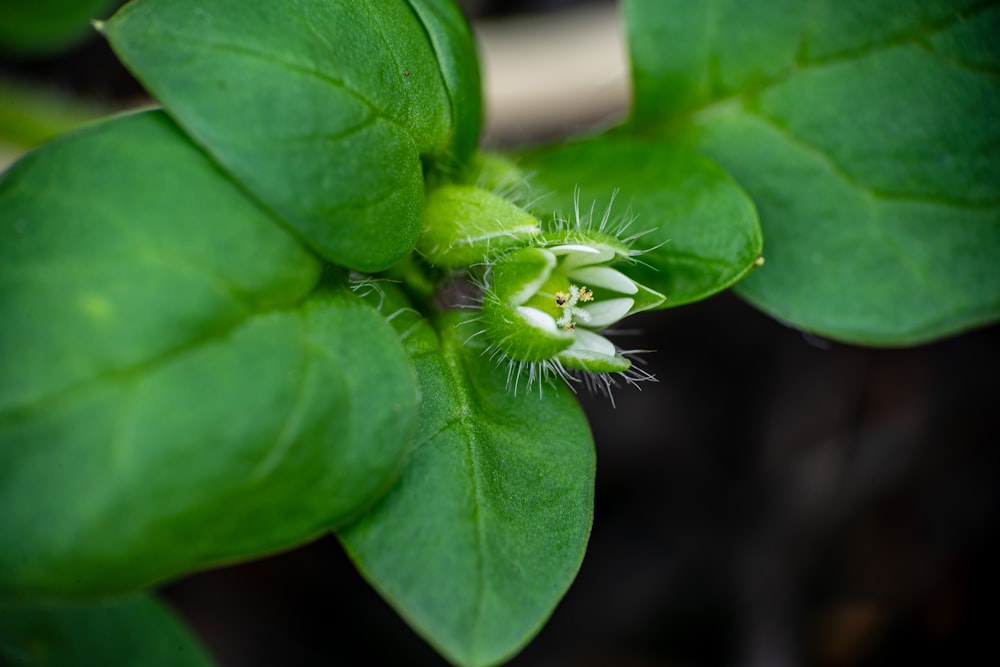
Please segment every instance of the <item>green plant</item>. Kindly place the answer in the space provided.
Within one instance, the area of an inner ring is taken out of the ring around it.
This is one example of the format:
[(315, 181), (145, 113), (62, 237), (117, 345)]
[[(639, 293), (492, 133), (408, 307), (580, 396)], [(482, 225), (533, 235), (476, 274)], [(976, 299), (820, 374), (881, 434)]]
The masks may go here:
[[(65, 136), (26, 156), (0, 178), (0, 509), (0, 599), (10, 606), (126, 595), (191, 571), (284, 549), (334, 530), (365, 577), (449, 660), (462, 665), (497, 664), (512, 655), (537, 631), (576, 575), (592, 518), (594, 459), (590, 433), (570, 388), (643, 380), (629, 358), (598, 332), (631, 312), (689, 304), (733, 285), (752, 303), (802, 329), (841, 340), (880, 345), (913, 344), (996, 319), (1000, 308), (1000, 198), (998, 52), (990, 37), (1000, 19), (997, 2), (625, 2), (637, 97), (631, 120), (596, 136), (528, 150), (512, 159), (478, 153), (479, 79), (471, 36), (458, 10), (446, 0), (305, 0), (251, 5), (233, 0), (134, 0), (99, 29), (164, 108), (112, 118)], [(136, 613), (138, 632), (156, 633), (155, 613)], [(17, 653), (24, 634), (1, 629)]]

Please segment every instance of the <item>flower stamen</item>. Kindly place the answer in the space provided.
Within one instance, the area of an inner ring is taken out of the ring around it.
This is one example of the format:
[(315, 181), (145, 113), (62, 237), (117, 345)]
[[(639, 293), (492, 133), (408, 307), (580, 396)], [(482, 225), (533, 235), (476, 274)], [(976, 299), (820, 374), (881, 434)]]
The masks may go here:
[(568, 293), (560, 291), (555, 294), (556, 305), (564, 311), (556, 321), (556, 325), (568, 332), (575, 332), (577, 320), (585, 323), (590, 322), (591, 318), (590, 313), (576, 306), (582, 302), (588, 302), (593, 300), (593, 292), (585, 286), (570, 284)]

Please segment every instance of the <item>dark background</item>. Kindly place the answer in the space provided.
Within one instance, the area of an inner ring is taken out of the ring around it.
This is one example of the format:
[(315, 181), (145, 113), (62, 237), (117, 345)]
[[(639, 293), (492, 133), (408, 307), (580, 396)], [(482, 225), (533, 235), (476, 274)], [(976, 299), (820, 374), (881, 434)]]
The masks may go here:
[[(595, 524), (581, 574), (540, 634), (509, 664), (515, 667), (614, 667), (953, 664), (996, 656), (993, 618), (998, 592), (1000, 481), (1000, 327), (991, 327), (911, 349), (870, 349), (823, 341), (784, 327), (727, 292), (695, 305), (634, 318), (628, 324), (642, 332), (628, 339), (627, 347), (656, 349), (647, 359), (659, 382), (616, 391), (616, 408), (606, 398), (581, 396), (592, 424), (598, 455)], [(332, 537), (292, 552), (193, 576), (161, 590), (225, 667), (324, 665), (446, 665), (363, 581)], [(40, 84), (117, 109), (143, 101), (142, 91), (98, 38), (54, 56), (28, 58), (0, 53), (0, 75)], [(466, 3), (476, 17), (554, 8), (573, 2), (483, 2)]]

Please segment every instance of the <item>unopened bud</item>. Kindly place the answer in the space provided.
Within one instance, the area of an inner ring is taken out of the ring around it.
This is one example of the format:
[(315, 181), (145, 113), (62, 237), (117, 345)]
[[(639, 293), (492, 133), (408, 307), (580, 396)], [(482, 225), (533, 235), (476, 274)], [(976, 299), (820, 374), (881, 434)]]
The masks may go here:
[(490, 191), (473, 186), (449, 184), (435, 189), (428, 193), (424, 209), (422, 234), (416, 249), (433, 265), (445, 268), (464, 268), (484, 262), (487, 258), (528, 243), (540, 232), (540, 223), (536, 218), (514, 204)]

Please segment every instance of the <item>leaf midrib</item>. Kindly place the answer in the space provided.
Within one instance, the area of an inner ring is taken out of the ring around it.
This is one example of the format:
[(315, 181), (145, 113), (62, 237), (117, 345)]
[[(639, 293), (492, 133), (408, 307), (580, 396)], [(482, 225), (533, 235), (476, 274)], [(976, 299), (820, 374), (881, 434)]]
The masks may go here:
[(486, 529), (481, 510), (486, 503), (483, 491), (482, 473), (477, 448), (478, 437), (471, 423), (478, 406), (471, 398), (474, 391), (461, 359), (460, 354), (442, 341), (442, 356), (457, 388), (455, 392), (458, 404), (458, 417), (450, 422), (457, 425), (463, 435), (463, 440), (466, 444), (466, 457), (473, 494), (472, 519), (475, 526), (475, 546), (477, 577), (475, 592), (475, 607), (470, 625), (472, 629), (470, 646), (466, 647), (468, 657), (477, 655), (478, 630), (481, 626), (485, 608), (486, 574)]
[(46, 394), (28, 402), (15, 404), (0, 411), (0, 427), (28, 418), (39, 411), (43, 411), (53, 404), (72, 401), (78, 396), (97, 389), (104, 383), (129, 384), (138, 376), (168, 363), (172, 360), (200, 347), (227, 338), (255, 318), (295, 311), (321, 288), (316, 286), (296, 302), (274, 307), (260, 308), (247, 313), (246, 315), (163, 351), (139, 362), (116, 368), (107, 369), (93, 376)]

